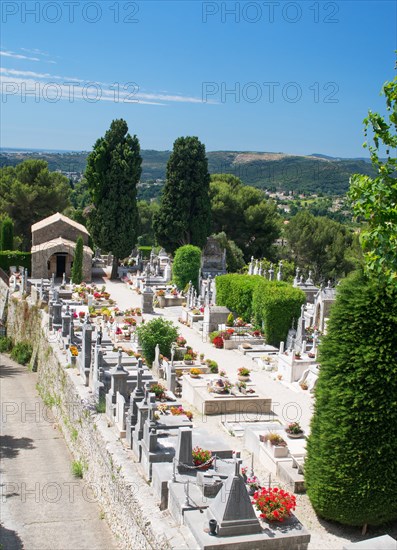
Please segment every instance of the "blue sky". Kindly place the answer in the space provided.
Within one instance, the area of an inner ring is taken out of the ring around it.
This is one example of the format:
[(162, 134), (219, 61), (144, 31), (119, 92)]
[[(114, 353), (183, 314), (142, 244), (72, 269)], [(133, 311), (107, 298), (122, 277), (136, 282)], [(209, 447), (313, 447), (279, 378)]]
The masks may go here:
[(144, 149), (171, 149), (175, 138), (184, 135), (198, 135), (209, 150), (271, 151), (298, 154), (322, 153), (341, 157), (364, 156), (362, 121), (369, 109), (384, 111), (384, 100), (379, 94), (382, 84), (395, 76), (396, 22), (396, 3), (392, 1), (289, 2), (277, 1), (204, 2), (198, 1), (81, 1), (77, 3), (65, 1), (18, 2), (3, 0), (1, 7), (2, 26), (1, 61), (2, 92), (1, 115), (1, 147), (9, 147), (90, 150), (98, 137), (102, 136), (113, 118), (126, 118), (131, 133), (136, 133)]

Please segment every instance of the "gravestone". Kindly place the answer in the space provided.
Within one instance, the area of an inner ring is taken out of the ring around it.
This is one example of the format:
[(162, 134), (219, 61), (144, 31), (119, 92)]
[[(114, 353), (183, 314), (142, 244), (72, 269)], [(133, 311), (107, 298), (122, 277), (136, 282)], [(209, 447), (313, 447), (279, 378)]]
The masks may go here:
[(154, 294), (152, 289), (149, 285), (148, 287), (148, 282), (146, 278), (145, 285), (142, 295), (142, 313), (147, 314), (151, 314), (154, 312), (153, 307), (153, 302)]
[(262, 532), (262, 528), (253, 508), (250, 497), (247, 491), (244, 480), (240, 473), (241, 460), (237, 459), (235, 463), (235, 469), (234, 476), (224, 484), (218, 494), (211, 503), (207, 512), (209, 519), (214, 519), (218, 522), (217, 536), (237, 536), (253, 534)]
[(181, 427), (183, 428), (179, 428), (177, 447), (176, 451), (177, 469), (180, 474), (190, 472), (190, 468), (185, 467), (188, 466), (193, 466), (192, 453), (192, 429), (187, 427), (185, 428)]
[(205, 246), (202, 254), (201, 265), (201, 276), (204, 278), (208, 278), (209, 274), (212, 277), (219, 275), (227, 274), (226, 265), (226, 249), (222, 249), (217, 240), (212, 237), (208, 237), (207, 242)]

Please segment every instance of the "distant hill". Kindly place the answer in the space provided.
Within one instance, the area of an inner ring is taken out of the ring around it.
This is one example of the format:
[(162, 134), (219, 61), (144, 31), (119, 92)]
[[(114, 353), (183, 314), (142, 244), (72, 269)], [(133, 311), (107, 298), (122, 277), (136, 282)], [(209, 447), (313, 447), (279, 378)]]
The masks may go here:
[[(230, 173), (240, 178), (245, 184), (264, 189), (272, 189), (310, 193), (321, 193), (333, 195), (340, 195), (345, 194), (348, 188), (351, 174), (358, 173), (374, 176), (374, 171), (367, 159), (338, 159), (317, 153), (305, 156), (291, 155), (283, 153), (227, 151), (207, 152), (210, 173)], [(28, 158), (41, 159), (48, 161), (50, 170), (59, 170), (72, 173), (84, 173), (88, 152), (62, 152), (11, 150), (1, 149), (0, 154), (0, 166), (15, 165)], [(165, 179), (166, 165), (170, 155), (171, 151), (142, 150), (143, 163), (141, 181), (150, 185), (156, 181)], [(147, 196), (155, 196), (160, 192), (161, 186), (156, 185)]]

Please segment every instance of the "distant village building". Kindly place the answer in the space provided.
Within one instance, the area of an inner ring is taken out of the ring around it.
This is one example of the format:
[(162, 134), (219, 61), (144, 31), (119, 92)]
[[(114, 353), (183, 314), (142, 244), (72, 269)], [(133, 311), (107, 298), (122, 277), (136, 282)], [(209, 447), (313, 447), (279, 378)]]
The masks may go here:
[(82, 235), (83, 241), (83, 279), (90, 282), (92, 273), (92, 256), (93, 252), (89, 246), (89, 234), (86, 228), (82, 225), (59, 213), (53, 215), (38, 222), (32, 226), (32, 278), (38, 279), (45, 278), (50, 278), (54, 272), (56, 277), (62, 277), (65, 272), (66, 276), (70, 278), (77, 238)]

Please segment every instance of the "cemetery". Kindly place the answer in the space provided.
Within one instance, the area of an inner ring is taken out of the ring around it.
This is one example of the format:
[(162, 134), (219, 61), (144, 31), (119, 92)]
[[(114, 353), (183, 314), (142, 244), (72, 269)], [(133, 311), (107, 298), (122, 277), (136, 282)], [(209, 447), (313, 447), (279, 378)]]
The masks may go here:
[[(58, 404), (61, 429), (73, 454), (85, 461), (90, 479), (100, 480), (101, 504), (114, 533), (123, 533), (125, 549), (141, 543), (143, 539), (163, 548), (310, 550), (312, 537), (301, 518), (299, 506), (308, 486), (305, 481), (313, 401), (320, 372), (318, 350), (327, 328), (336, 292), (329, 282), (326, 287), (315, 287), (310, 271), (306, 280), (298, 268), (292, 285), (283, 281), (283, 261), (267, 270), (252, 256), (247, 274), (226, 274), (225, 251), (210, 237), (202, 253), (199, 273), (179, 289), (173, 277), (173, 257), (161, 249), (145, 259), (135, 249), (119, 269), (120, 287), (92, 282), (71, 283), (69, 265), (60, 277), (59, 264), (53, 274), (38, 271), (30, 278), (26, 269), (12, 268), (6, 292), (2, 286), (2, 298), (8, 301), (8, 329), (17, 340), (29, 338), (32, 348), (31, 368), (38, 371), (38, 387), (44, 400)], [(36, 240), (54, 224), (77, 229), (58, 214), (54, 219), (32, 227)], [(107, 269), (113, 260), (97, 250), (92, 261), (93, 269)], [(287, 415), (291, 405), (295, 410), (293, 419)], [(55, 269), (50, 260), (46, 270)], [(67, 407), (72, 402), (73, 415)]]
[[(190, 535), (200, 548), (283, 548), (295, 550), (307, 548), (311, 536), (291, 512), (283, 529), (271, 522), (264, 525), (251, 501), (250, 490), (245, 473), (248, 466), (242, 467), (241, 451), (235, 451), (225, 437), (207, 430), (198, 418), (244, 419), (253, 414), (265, 419), (272, 416), (272, 398), (255, 383), (249, 369), (242, 367), (227, 373), (219, 369), (216, 362), (193, 350), (184, 336), (178, 336), (171, 348), (170, 358), (163, 356), (157, 344), (152, 365), (146, 363), (138, 330), (162, 309), (156, 299), (157, 285), (146, 286), (146, 273), (144, 291), (139, 295), (139, 270), (132, 285), (141, 304), (121, 309), (107, 289), (95, 284), (71, 285), (64, 276), (60, 286), (54, 278), (42, 279), (16, 278), (10, 295), (14, 297), (15, 313), (10, 312), (10, 326), (16, 321), (18, 297), (27, 294), (29, 303), (41, 309), (43, 332), (59, 360), (61, 369), (78, 381), (79, 391), (83, 391), (98, 406), (103, 403), (104, 416), (111, 432), (131, 454), (131, 460), (138, 464), (143, 480), (149, 482), (160, 510), (168, 512), (172, 520)], [(273, 427), (274, 423), (263, 419), (262, 423), (247, 421), (244, 430), (244, 448), (257, 462), (274, 476), (272, 486), (280, 474), (279, 461), (303, 464), (304, 444), (292, 442), (288, 447), (275, 446), (276, 454), (260, 439), (268, 429), (256, 430), (262, 426)], [(189, 284), (181, 311), (180, 321), (187, 312), (185, 329), (197, 335), (205, 333), (203, 319), (222, 333), (231, 311), (213, 306), (212, 281), (211, 276), (201, 284), (199, 294)], [(246, 341), (251, 327), (238, 326), (242, 322), (236, 321), (235, 334)], [(298, 492), (302, 489), (285, 475), (279, 479)], [(194, 458), (198, 448), (208, 459), (202, 464)], [(238, 353), (234, 346), (223, 346), (224, 354)], [(264, 337), (252, 336), (254, 343), (263, 346)], [(152, 300), (149, 312), (145, 301), (146, 289)], [(128, 284), (131, 277), (124, 277), (126, 292), (132, 286)], [(278, 431), (283, 426), (276, 420)], [(202, 327), (192, 328), (201, 321)], [(255, 466), (251, 461), (251, 476)]]

